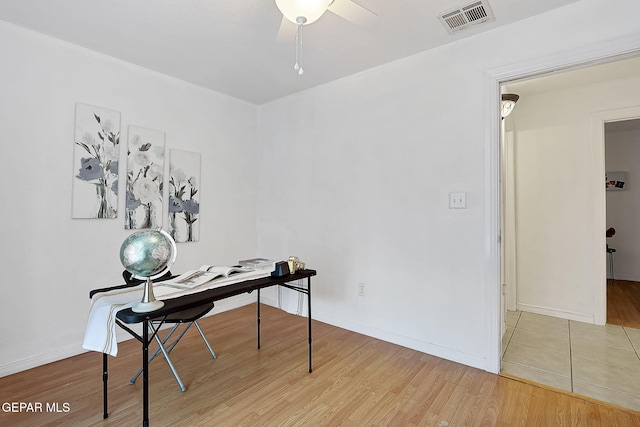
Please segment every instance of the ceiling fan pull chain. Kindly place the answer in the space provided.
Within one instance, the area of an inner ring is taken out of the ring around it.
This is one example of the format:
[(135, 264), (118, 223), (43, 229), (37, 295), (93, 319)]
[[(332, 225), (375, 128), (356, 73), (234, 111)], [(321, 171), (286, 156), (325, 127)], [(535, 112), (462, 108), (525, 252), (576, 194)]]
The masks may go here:
[(300, 34), (302, 26), (298, 25), (296, 33), (295, 46), (295, 61), (294, 70), (298, 71), (300, 69), (299, 60), (299, 42)]
[(302, 67), (302, 46), (303, 42), (302, 37), (302, 31), (303, 25), (307, 20), (303, 17), (298, 17), (297, 21), (298, 25), (296, 36), (296, 62), (294, 66), (294, 70), (296, 70), (300, 76), (305, 72)]

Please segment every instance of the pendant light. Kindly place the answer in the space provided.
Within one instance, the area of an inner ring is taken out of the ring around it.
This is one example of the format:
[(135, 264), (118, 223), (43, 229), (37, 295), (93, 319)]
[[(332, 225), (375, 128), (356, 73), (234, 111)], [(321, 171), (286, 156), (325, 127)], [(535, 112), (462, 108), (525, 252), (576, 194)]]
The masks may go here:
[(302, 26), (310, 24), (318, 20), (325, 12), (333, 0), (275, 0), (277, 6), (285, 18), (297, 25), (296, 42), (296, 61), (294, 68), (301, 76), (304, 72), (302, 65)]

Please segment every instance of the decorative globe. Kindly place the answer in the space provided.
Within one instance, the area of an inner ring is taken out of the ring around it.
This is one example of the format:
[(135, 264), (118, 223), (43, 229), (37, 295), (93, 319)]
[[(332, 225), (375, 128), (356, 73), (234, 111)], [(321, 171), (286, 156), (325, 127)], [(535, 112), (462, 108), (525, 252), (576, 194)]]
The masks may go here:
[(157, 230), (144, 230), (136, 231), (126, 238), (121, 247), (120, 252), (120, 259), (125, 269), (134, 275), (140, 277), (157, 277), (165, 273), (175, 261), (177, 253), (176, 245), (174, 239), (164, 230), (159, 229)]

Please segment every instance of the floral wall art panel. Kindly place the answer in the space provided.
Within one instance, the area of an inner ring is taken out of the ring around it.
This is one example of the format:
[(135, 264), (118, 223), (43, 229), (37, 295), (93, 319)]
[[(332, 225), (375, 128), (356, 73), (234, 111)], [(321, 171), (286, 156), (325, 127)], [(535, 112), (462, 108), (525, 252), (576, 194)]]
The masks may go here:
[(176, 242), (196, 242), (199, 238), (199, 200), (200, 194), (199, 190), (200, 172), (200, 153), (172, 149), (170, 155), (169, 200), (169, 211), (170, 233)]
[(163, 201), (162, 197), (164, 176), (165, 140), (164, 132), (130, 125), (128, 131), (127, 172), (125, 212), (125, 229), (140, 229), (157, 228), (162, 226), (162, 217), (163, 213), (162, 206)]
[(75, 109), (74, 155), (73, 166), (74, 172), (72, 198), (72, 218), (113, 218), (117, 217), (118, 201), (118, 171), (120, 128), (120, 112), (84, 104), (77, 102)]

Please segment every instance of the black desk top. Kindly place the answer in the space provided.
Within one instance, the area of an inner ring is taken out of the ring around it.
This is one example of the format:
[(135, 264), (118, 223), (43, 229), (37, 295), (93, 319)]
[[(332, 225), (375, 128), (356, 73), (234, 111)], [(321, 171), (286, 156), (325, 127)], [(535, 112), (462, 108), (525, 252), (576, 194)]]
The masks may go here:
[(199, 306), (209, 301), (215, 301), (241, 294), (251, 292), (255, 290), (311, 277), (316, 275), (316, 271), (307, 269), (298, 271), (296, 273), (280, 277), (264, 277), (230, 284), (196, 293), (163, 300), (164, 306), (157, 310), (146, 313), (139, 313), (133, 312), (131, 308), (123, 309), (116, 314), (116, 317), (123, 322), (129, 324), (138, 323), (148, 320), (155, 319), (180, 311), (185, 310)]

